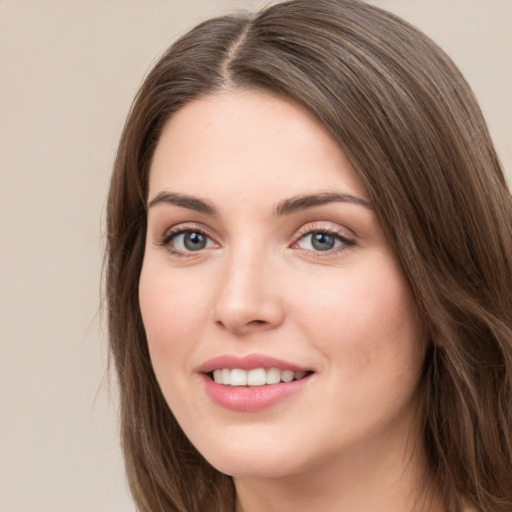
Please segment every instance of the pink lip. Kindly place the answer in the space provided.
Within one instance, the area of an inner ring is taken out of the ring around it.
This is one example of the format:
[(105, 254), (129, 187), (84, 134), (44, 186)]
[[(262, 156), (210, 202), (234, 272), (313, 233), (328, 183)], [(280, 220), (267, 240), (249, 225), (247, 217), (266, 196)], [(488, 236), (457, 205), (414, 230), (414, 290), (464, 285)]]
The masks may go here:
[(232, 387), (216, 383), (207, 375), (202, 375), (203, 382), (207, 393), (211, 400), (221, 407), (234, 411), (241, 412), (256, 412), (270, 407), (301, 391), (310, 380), (311, 375), (307, 376), (302, 379), (289, 382), (255, 387)]
[(202, 364), (198, 370), (201, 373), (209, 373), (216, 369), (237, 369), (249, 370), (257, 368), (278, 368), (282, 370), (290, 370), (295, 372), (308, 371), (309, 369), (287, 361), (260, 354), (251, 354), (243, 356), (230, 355), (226, 354), (211, 359)]
[(311, 379), (312, 375), (308, 375), (304, 378), (286, 383), (282, 382), (277, 384), (252, 387), (248, 386), (228, 386), (216, 383), (212, 379), (209, 374), (216, 369), (237, 369), (249, 370), (257, 368), (278, 368), (282, 370), (290, 370), (296, 372), (307, 372), (309, 369), (287, 361), (260, 354), (251, 354), (246, 356), (222, 355), (211, 359), (202, 364), (198, 370), (201, 376), (207, 394), (213, 402), (222, 407), (236, 412), (256, 412), (271, 407), (301, 391)]

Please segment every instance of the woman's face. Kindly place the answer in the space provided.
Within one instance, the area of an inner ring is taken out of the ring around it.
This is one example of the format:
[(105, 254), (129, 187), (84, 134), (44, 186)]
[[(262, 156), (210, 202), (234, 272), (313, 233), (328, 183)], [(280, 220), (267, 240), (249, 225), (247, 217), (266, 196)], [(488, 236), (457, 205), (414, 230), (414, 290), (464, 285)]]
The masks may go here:
[(189, 439), (213, 466), (225, 473), (237, 476), (274, 477), (294, 475), (367, 457), (377, 461), (401, 450), (417, 421), (417, 393), (425, 350), (408, 285), (359, 179), (335, 141), (309, 113), (295, 103), (260, 92), (240, 91), (211, 95), (191, 102), (172, 117), (162, 134), (152, 162), (149, 187), (147, 240), (140, 282), (140, 304), (154, 371), (168, 404)]

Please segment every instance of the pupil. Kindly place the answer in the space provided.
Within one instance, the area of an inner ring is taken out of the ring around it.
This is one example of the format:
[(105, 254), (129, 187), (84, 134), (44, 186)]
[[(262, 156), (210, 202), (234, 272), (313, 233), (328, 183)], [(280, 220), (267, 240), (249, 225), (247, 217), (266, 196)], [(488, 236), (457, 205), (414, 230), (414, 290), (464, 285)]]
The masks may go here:
[(195, 232), (190, 232), (185, 235), (184, 239), (184, 243), (185, 247), (189, 250), (194, 251), (202, 249), (206, 246), (206, 238), (203, 234)]
[(312, 236), (312, 245), (316, 250), (323, 251), (329, 250), (333, 248), (335, 244), (335, 240), (333, 236), (328, 234), (322, 233), (317, 233)]

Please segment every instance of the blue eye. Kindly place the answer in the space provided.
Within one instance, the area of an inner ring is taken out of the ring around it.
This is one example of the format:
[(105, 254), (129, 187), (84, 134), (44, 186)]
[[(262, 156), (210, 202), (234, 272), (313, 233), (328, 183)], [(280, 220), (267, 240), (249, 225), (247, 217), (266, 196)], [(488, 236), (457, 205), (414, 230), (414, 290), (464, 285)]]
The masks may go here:
[(183, 245), (187, 250), (194, 251), (204, 249), (207, 245), (208, 238), (204, 234), (196, 232), (188, 232), (181, 234), (174, 238), (175, 244), (178, 239), (182, 239), (182, 241), (180, 240)]
[(318, 252), (326, 252), (344, 246), (352, 245), (353, 242), (338, 234), (324, 231), (312, 231), (302, 236), (297, 242), (297, 246), (302, 249)]
[(215, 244), (208, 235), (199, 230), (187, 229), (189, 230), (181, 230), (173, 233), (169, 233), (160, 244), (168, 247), (172, 252), (179, 253), (184, 253), (195, 252), (215, 246)]

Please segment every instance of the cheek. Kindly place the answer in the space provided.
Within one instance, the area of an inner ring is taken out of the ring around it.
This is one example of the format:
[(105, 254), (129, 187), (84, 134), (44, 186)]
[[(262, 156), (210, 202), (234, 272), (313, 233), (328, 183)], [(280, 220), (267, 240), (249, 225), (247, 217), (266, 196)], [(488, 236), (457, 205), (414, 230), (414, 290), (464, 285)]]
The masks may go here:
[(309, 338), (315, 340), (316, 347), (323, 355), (323, 370), (330, 392), (325, 395), (325, 409), (330, 411), (326, 421), (331, 421), (333, 432), (343, 431), (347, 436), (375, 433), (389, 425), (403, 422), (408, 425), (418, 414), (418, 391), (422, 372), (425, 349), (418, 327), (416, 309), (407, 285), (400, 272), (394, 269), (375, 266), (373, 271), (351, 273), (339, 281), (336, 286), (325, 287), (319, 300), (312, 301), (303, 310), (308, 313), (307, 319), (303, 316), (304, 326), (307, 322)]
[(359, 376), (366, 371), (375, 375), (388, 373), (396, 376), (413, 371), (415, 375), (421, 370), (424, 348), (419, 330), (415, 305), (404, 277), (395, 264), (384, 259), (384, 263), (377, 261), (370, 265), (364, 267), (364, 271), (349, 269), (340, 274), (338, 282), (316, 283), (316, 292), (306, 296), (301, 307), (303, 324), (308, 331), (309, 337), (316, 340), (316, 344), (332, 363), (341, 366), (347, 379)]
[(193, 345), (192, 340), (198, 336), (197, 329), (203, 324), (201, 305), (198, 300), (200, 295), (192, 287), (188, 287), (175, 276), (170, 276), (165, 272), (159, 272), (149, 265), (145, 265), (142, 270), (139, 286), (139, 302), (151, 358), (158, 380), (162, 378), (169, 379), (175, 374), (168, 371), (174, 366), (186, 364), (188, 353)]

